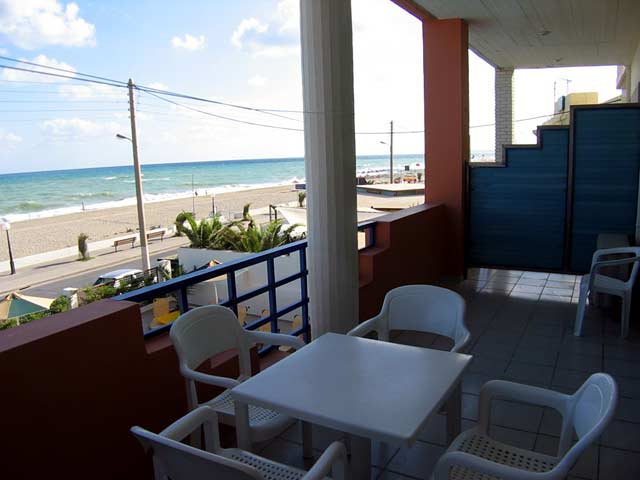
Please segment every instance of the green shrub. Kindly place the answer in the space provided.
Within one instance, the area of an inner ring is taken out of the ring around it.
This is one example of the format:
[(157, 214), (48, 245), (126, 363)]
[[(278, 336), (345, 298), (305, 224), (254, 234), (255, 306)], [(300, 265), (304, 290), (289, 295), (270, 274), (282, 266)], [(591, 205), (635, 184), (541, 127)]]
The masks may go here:
[(61, 295), (55, 299), (51, 304), (49, 309), (52, 314), (57, 314), (69, 310), (71, 307), (71, 303), (69, 298), (65, 295)]
[(78, 236), (78, 248), (80, 260), (85, 261), (90, 259), (88, 248), (88, 244), (87, 239), (89, 238), (87, 234), (81, 232)]

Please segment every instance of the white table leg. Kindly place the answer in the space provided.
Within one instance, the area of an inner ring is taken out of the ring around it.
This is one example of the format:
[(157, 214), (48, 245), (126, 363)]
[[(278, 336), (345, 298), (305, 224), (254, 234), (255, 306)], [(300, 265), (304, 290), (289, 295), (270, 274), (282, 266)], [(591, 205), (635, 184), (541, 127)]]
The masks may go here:
[(369, 480), (371, 477), (371, 441), (370, 439), (354, 435), (351, 435), (351, 449), (350, 466), (351, 474), (349, 478), (356, 480)]
[(446, 403), (447, 417), (447, 443), (448, 445), (461, 433), (461, 383), (458, 383)]
[(301, 421), (302, 436), (303, 454), (303, 458), (308, 459), (313, 458), (313, 447), (312, 426), (309, 422)]
[(234, 401), (236, 428), (236, 432), (238, 448), (248, 451), (251, 451), (251, 443), (249, 423), (248, 405), (239, 401)]

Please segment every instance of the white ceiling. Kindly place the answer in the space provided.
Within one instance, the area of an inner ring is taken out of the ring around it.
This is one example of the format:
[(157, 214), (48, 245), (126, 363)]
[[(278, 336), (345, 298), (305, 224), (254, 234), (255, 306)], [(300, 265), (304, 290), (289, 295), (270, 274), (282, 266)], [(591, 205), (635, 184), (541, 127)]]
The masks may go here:
[(629, 65), (640, 40), (640, 0), (413, 0), (438, 19), (463, 18), (469, 23), (469, 41), (473, 50), (495, 66), (521, 68), (560, 66), (615, 65)]

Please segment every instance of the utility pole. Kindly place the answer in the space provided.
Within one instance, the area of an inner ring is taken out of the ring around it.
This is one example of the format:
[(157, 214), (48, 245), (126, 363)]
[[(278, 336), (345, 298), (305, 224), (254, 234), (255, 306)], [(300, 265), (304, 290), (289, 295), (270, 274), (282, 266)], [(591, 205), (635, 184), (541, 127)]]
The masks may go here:
[(192, 172), (192, 209), (194, 220), (196, 216), (195, 203), (195, 199), (194, 180), (194, 174)]
[(146, 232), (142, 178), (138, 155), (138, 149), (135, 117), (134, 94), (134, 85), (131, 78), (128, 82), (129, 98), (129, 103), (131, 127), (131, 140), (133, 152), (137, 205), (141, 250), (143, 270), (146, 271), (150, 269), (150, 264)]
[(393, 166), (393, 121), (390, 121), (390, 140), (389, 144), (390, 148), (390, 183), (392, 184), (394, 183)]

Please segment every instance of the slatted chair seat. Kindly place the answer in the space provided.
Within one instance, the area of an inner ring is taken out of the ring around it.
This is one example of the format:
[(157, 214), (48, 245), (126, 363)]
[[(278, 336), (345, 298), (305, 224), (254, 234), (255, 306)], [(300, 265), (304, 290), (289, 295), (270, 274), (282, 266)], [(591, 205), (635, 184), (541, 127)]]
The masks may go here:
[[(235, 410), (233, 400), (229, 390), (225, 390), (223, 393), (211, 400), (203, 403), (213, 409), (218, 413), (220, 422), (231, 425), (235, 425)], [(281, 420), (285, 423), (291, 423), (288, 418), (274, 411), (253, 405), (248, 405), (249, 415), (249, 421), (250, 427), (258, 427), (263, 426), (268, 423), (275, 422)]]
[[(449, 451), (458, 451), (470, 454), (500, 464), (509, 466), (524, 471), (540, 473), (552, 470), (557, 463), (557, 458), (522, 449), (496, 441), (487, 436), (479, 435), (472, 429), (461, 434), (450, 447)], [(498, 477), (487, 475), (459, 466), (455, 466), (451, 469), (449, 479), (454, 480), (497, 480)]]
[(226, 449), (222, 455), (232, 460), (238, 461), (255, 469), (261, 473), (266, 480), (301, 480), (307, 472), (290, 466), (275, 462), (240, 449)]

